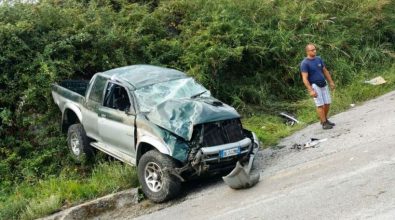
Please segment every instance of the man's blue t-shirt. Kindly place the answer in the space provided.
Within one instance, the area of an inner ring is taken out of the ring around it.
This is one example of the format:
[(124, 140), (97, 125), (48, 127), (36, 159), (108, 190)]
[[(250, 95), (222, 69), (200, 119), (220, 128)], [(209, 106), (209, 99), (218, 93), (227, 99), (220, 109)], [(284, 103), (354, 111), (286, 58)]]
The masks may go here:
[(324, 74), (323, 73), (323, 69), (325, 66), (324, 62), (322, 60), (319, 56), (317, 56), (313, 58), (315, 59), (310, 59), (306, 58), (301, 62), (300, 67), (301, 72), (307, 72), (308, 74), (308, 80), (310, 83), (311, 84), (315, 83), (316, 84), (320, 84), (325, 82)]

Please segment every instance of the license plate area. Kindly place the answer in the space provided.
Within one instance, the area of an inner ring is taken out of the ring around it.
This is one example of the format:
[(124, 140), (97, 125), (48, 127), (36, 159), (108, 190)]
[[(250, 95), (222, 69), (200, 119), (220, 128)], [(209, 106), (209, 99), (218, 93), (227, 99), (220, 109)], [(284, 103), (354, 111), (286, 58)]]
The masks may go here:
[(224, 158), (232, 156), (239, 155), (241, 151), (240, 147), (237, 147), (233, 148), (224, 150), (220, 150), (219, 152), (219, 156), (220, 158)]

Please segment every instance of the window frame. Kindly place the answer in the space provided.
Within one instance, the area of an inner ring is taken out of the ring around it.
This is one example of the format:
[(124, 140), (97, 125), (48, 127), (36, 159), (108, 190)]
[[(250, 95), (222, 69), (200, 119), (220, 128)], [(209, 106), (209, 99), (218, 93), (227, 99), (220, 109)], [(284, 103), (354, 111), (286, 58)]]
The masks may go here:
[(107, 106), (104, 105), (105, 99), (106, 93), (107, 95), (107, 90), (111, 82), (112, 85), (113, 84), (117, 85), (125, 90), (127, 94), (127, 96), (129, 100), (130, 106), (128, 112), (128, 113), (135, 114), (135, 105), (133, 100), (134, 100), (131, 95), (129, 90), (125, 86), (118, 82), (110, 80), (108, 80), (106, 84), (105, 88), (103, 91), (103, 95), (102, 104), (101, 104), (103, 107), (119, 111), (126, 112), (124, 111)]
[[(89, 88), (89, 95), (87, 97), (87, 101), (94, 102), (103, 105), (105, 89), (106, 88), (108, 83), (108, 79), (105, 77), (100, 75), (96, 75), (91, 81), (92, 84)], [(100, 101), (94, 100), (90, 97), (92, 97), (92, 91), (94, 86), (97, 85), (97, 80), (101, 80), (105, 81), (104, 86), (104, 88), (102, 90), (101, 99)], [(102, 79), (99, 79), (100, 78)]]

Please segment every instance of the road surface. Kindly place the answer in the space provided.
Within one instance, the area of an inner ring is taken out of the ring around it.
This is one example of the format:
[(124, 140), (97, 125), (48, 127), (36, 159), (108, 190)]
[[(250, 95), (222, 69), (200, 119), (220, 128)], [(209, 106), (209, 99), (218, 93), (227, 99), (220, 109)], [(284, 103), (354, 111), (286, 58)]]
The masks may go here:
[[(102, 219), (182, 219), (299, 219), (395, 219), (395, 91), (350, 109), (331, 118), (336, 124), (335, 128), (331, 130), (322, 130), (318, 123), (311, 125), (280, 142), (281, 149), (267, 149), (260, 151), (256, 161), (258, 169), (261, 174), (260, 182), (253, 188), (242, 190), (233, 190), (226, 186), (220, 178), (207, 182), (203, 181), (185, 186), (186, 194), (182, 198), (163, 204), (157, 205), (146, 202), (138, 206), (106, 213), (94, 219)], [(311, 138), (328, 139), (321, 143), (315, 148), (309, 148), (302, 150), (291, 149), (294, 144), (302, 144)]]

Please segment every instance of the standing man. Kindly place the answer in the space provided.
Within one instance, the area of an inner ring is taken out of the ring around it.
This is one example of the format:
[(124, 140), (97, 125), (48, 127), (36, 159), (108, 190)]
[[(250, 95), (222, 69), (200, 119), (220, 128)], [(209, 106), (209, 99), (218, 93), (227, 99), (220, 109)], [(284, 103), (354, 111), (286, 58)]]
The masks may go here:
[(331, 129), (336, 125), (328, 120), (328, 114), (330, 106), (331, 100), (330, 94), (328, 88), (327, 82), (328, 82), (332, 90), (335, 89), (335, 85), (332, 79), (330, 74), (321, 58), (318, 56), (316, 56), (316, 49), (315, 45), (310, 43), (305, 48), (307, 56), (301, 63), (300, 67), (302, 76), (303, 82), (308, 91), (310, 96), (313, 97), (317, 109), (316, 109), (323, 129)]

